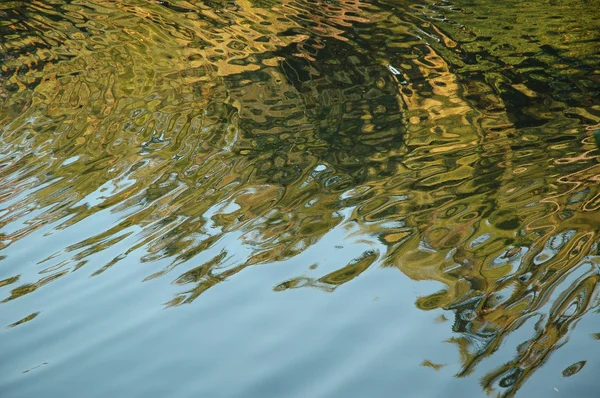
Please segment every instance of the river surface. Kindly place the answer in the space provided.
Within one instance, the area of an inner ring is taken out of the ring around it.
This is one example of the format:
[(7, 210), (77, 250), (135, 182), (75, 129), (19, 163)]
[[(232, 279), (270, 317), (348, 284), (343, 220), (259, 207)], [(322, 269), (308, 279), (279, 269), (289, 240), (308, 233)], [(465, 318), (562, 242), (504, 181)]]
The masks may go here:
[(593, 139), (600, 129), (600, 2), (594, 0), (467, 1), (341, 0), (168, 0), (1, 0), (0, 11), (0, 395), (7, 398), (54, 397), (340, 397), (600, 397), (600, 144)]

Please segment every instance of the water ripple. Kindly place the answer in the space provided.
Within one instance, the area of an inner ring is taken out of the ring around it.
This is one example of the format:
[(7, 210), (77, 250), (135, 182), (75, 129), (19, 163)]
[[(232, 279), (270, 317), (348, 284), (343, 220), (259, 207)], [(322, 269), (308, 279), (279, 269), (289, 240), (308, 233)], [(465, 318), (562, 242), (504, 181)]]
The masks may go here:
[[(64, 1), (0, 4), (0, 306), (11, 309), (9, 337), (44, 320), (45, 314), (61, 304), (60, 291), (88, 300), (104, 295), (110, 280), (133, 298), (156, 291), (162, 308), (185, 307), (211, 291), (266, 268), (277, 277), (265, 294), (287, 297), (308, 286), (339, 295), (380, 268), (398, 269), (411, 280), (438, 285), (436, 293), (411, 295), (417, 309), (455, 316), (446, 341), (457, 347), (457, 366), (424, 357), (416, 363), (447, 377), (452, 371), (461, 378), (480, 371), (481, 387), (489, 394), (512, 395), (568, 341), (577, 323), (597, 310), (600, 231), (599, 151), (591, 135), (599, 128), (598, 29), (594, 18), (586, 18), (587, 2), (556, 1), (544, 8), (530, 2), (503, 5), (488, 1), (474, 7), (461, 0), (452, 2), (263, 0), (213, 1)], [(266, 366), (264, 372), (284, 375), (314, 364), (311, 351), (278, 369)], [(585, 371), (586, 359), (561, 368), (566, 378)], [(263, 392), (264, 374), (244, 379), (249, 390)], [(359, 370), (347, 367), (329, 380), (354, 378)], [(26, 368), (33, 376), (53, 366), (42, 361)], [(74, 358), (101, 347), (96, 342), (80, 346)], [(121, 325), (116, 333), (127, 333), (127, 315), (110, 318)], [(323, 385), (321, 392), (345, 391), (341, 382)], [(522, 339), (513, 351), (502, 346), (515, 336)], [(360, 355), (381, 354), (381, 347)], [(293, 333), (279, 326), (285, 337)]]

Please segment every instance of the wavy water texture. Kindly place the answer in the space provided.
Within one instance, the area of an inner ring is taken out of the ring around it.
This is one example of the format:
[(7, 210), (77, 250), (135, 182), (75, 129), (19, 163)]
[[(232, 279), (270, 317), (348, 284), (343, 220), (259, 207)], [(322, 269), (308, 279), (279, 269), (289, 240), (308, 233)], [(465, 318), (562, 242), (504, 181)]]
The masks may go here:
[[(600, 128), (600, 27), (593, 11), (600, 9), (598, 1), (562, 1), (452, 2), (271, 0), (203, 1), (42, 0), (0, 3), (0, 308), (31, 294), (43, 300), (45, 291), (79, 273), (94, 277), (117, 267), (133, 267), (130, 284), (155, 281), (176, 286), (178, 291), (163, 304), (167, 308), (191, 303), (217, 284), (244, 276), (243, 270), (260, 265), (279, 268), (311, 249), (325, 254), (304, 274), (278, 282), (273, 293), (312, 286), (329, 293), (373, 267), (394, 267), (413, 280), (438, 282), (439, 292), (414, 299), (420, 310), (442, 309), (454, 312), (453, 339), (462, 359), (456, 376), (468, 377), (482, 361), (491, 359), (517, 331), (531, 335), (517, 345), (509, 362), (498, 364), (479, 381), (489, 395), (512, 396), (552, 353), (566, 344), (577, 322), (597, 311), (600, 256), (600, 153), (591, 135)], [(6, 325), (16, 332), (25, 322), (35, 323), (40, 310), (34, 306)], [(344, 252), (346, 246), (364, 247), (363, 253), (351, 259), (330, 253)], [(564, 369), (570, 377), (586, 362)], [(341, 244), (330, 236), (344, 236)], [(424, 366), (443, 367), (426, 361)]]

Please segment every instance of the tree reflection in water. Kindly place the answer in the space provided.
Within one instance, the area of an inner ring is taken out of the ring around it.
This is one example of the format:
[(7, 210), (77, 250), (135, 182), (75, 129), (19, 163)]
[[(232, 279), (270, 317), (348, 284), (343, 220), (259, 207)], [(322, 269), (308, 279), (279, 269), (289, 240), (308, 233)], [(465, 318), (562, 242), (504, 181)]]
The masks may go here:
[[(445, 289), (415, 301), (420, 310), (443, 309), (455, 311), (453, 330), (463, 363), (458, 376), (468, 375), (481, 360), (492, 355), (511, 332), (535, 322), (533, 336), (519, 346), (513, 359), (482, 379), (485, 391), (511, 394), (557, 349), (567, 342), (568, 333), (585, 314), (597, 307), (599, 199), (598, 154), (590, 130), (599, 121), (595, 80), (587, 75), (595, 58), (587, 46), (568, 52), (548, 37), (535, 53), (519, 32), (487, 36), (476, 16), (445, 3), (393, 6), (388, 2), (263, 1), (154, 3), (91, 0), (87, 5), (34, 3), (2, 8), (4, 23), (0, 28), (11, 40), (3, 43), (0, 88), (2, 136), (2, 249), (41, 228), (72, 229), (94, 215), (107, 215), (116, 222), (105, 230), (88, 233), (47, 259), (37, 281), (11, 275), (0, 283), (12, 289), (4, 302), (26, 295), (82, 267), (97, 275), (127, 260), (149, 265), (146, 280), (164, 277), (183, 288), (166, 306), (194, 302), (203, 292), (252, 265), (282, 262), (306, 251), (333, 230), (345, 231), (349, 243), (355, 236), (371, 248), (348, 263), (335, 263), (335, 269), (315, 277), (301, 275), (274, 286), (275, 291), (311, 286), (330, 292), (374, 266), (395, 267), (414, 280), (440, 281)], [(123, 246), (115, 257), (105, 262), (102, 252)]]

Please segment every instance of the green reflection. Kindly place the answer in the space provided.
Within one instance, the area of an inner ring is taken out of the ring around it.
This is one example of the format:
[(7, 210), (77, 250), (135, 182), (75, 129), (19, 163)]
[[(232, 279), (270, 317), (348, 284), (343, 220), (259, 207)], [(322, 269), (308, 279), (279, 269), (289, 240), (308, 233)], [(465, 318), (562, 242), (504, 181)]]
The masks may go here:
[[(483, 2), (475, 7), (468, 2), (340, 1), (164, 1), (98, 1), (6, 2), (0, 5), (0, 98), (1, 248), (10, 260), (10, 245), (41, 229), (76, 230), (93, 215), (111, 214), (117, 222), (60, 248), (41, 264), (38, 278), (2, 274), (3, 303), (27, 295), (76, 270), (95, 276), (126, 262), (149, 266), (143, 281), (163, 278), (181, 290), (164, 305), (170, 307), (193, 302), (203, 293), (250, 266), (285, 262), (312, 248), (333, 230), (346, 230), (348, 246), (356, 236), (369, 248), (351, 261), (317, 268), (274, 286), (276, 292), (308, 286), (331, 292), (375, 266), (396, 267), (412, 279), (442, 282), (443, 290), (415, 301), (420, 310), (444, 308), (455, 312), (454, 339), (463, 360), (458, 376), (468, 376), (479, 362), (496, 352), (508, 335), (532, 319), (538, 319), (532, 338), (520, 345), (512, 360), (487, 375), (481, 383), (487, 393), (512, 395), (551, 353), (565, 344), (568, 331), (597, 304), (600, 204), (598, 150), (594, 143), (600, 120), (598, 25), (588, 2)], [(124, 247), (116, 257), (106, 259), (103, 253), (113, 247)], [(36, 312), (10, 326), (35, 319)], [(422, 364), (438, 370), (442, 367), (427, 360)]]

